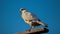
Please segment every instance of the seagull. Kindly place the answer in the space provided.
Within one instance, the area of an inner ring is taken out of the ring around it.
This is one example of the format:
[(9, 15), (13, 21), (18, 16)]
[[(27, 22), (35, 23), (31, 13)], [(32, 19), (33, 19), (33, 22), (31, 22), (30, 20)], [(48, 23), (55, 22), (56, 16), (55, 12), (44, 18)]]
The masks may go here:
[(41, 25), (45, 27), (48, 27), (48, 25), (44, 23), (34, 14), (30, 12), (23, 8), (22, 7), (19, 11), (23, 14), (21, 15), (23, 19), (26, 23), (30, 25), (31, 28), (30, 27), (30, 31), (31, 29), (36, 27), (36, 26), (40, 26)]

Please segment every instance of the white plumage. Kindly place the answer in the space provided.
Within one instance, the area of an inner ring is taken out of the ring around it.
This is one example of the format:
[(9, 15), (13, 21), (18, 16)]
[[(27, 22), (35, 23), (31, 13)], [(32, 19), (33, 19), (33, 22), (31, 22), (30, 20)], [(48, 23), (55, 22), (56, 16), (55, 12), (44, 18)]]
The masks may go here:
[(27, 24), (28, 24), (33, 28), (32, 26), (35, 26), (33, 27), (37, 26), (42, 25), (46, 27), (48, 26), (44, 23), (42, 22), (41, 22), (39, 18), (34, 14), (30, 12), (29, 13), (26, 9), (22, 8), (20, 10), (22, 14), (22, 17)]

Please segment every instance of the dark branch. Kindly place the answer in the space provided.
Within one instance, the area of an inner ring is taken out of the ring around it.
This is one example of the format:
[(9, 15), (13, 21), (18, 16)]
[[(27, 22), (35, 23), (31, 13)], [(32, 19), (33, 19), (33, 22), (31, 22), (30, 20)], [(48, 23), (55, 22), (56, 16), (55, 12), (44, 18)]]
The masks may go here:
[(37, 34), (48, 33), (50, 31), (46, 28), (39, 28), (39, 29), (28, 31), (16, 33), (19, 34)]

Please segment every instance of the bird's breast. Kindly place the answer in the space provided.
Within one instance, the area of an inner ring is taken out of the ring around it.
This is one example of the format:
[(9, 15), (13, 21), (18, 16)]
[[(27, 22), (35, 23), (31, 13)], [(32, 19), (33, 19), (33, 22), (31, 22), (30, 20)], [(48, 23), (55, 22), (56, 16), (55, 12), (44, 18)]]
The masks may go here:
[(29, 14), (25, 13), (23, 15), (22, 13), (22, 18), (28, 20), (29, 20), (33, 17)]

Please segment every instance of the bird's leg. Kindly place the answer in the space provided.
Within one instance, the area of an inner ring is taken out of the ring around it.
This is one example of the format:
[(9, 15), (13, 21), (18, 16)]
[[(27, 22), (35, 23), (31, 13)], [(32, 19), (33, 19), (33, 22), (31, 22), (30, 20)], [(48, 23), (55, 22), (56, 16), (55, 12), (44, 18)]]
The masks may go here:
[(29, 30), (30, 31), (35, 27), (33, 26), (31, 26)]
[(32, 26), (31, 25), (29, 31), (33, 30), (32, 29)]

